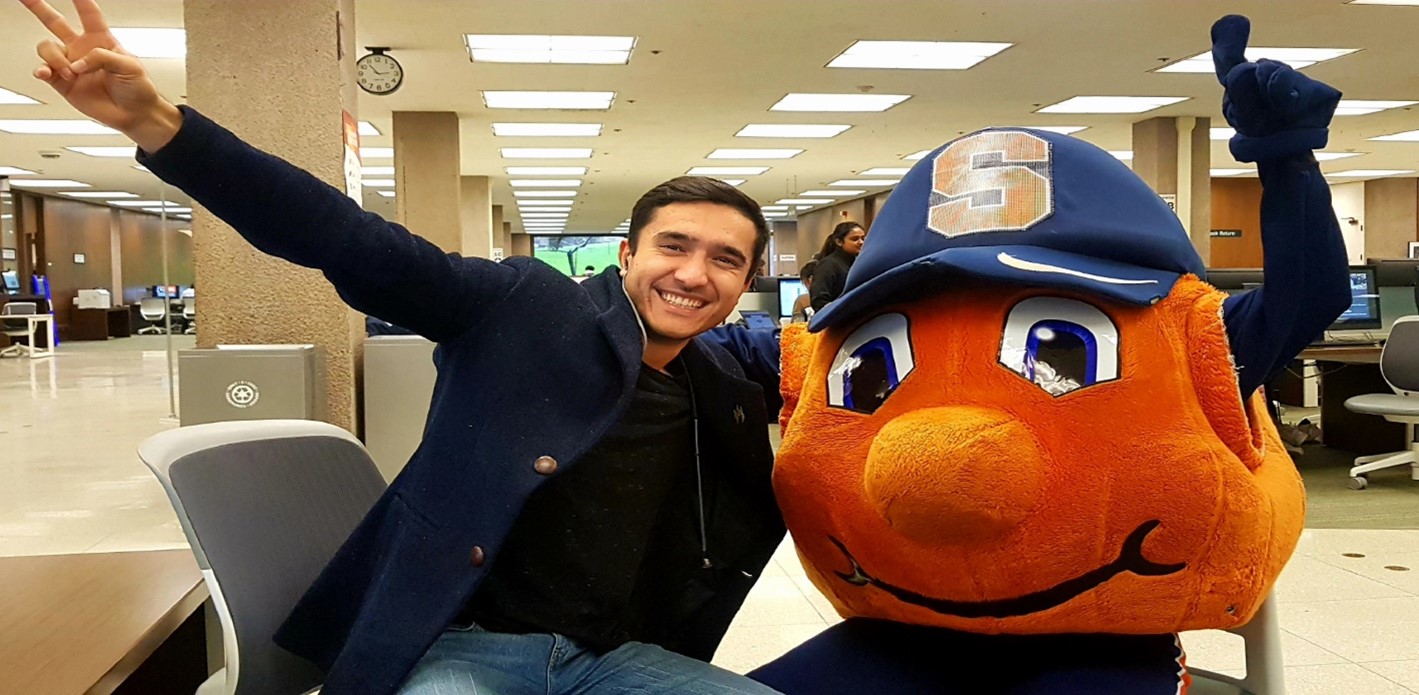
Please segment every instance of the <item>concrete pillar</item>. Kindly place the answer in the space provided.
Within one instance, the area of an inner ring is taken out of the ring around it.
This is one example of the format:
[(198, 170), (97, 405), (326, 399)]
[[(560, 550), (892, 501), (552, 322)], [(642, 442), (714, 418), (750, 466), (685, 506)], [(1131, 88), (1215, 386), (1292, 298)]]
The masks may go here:
[(512, 223), (508, 221), (503, 221), (501, 229), (501, 240), (499, 245), (503, 250), (503, 257), (507, 257), (512, 255), (513, 238)]
[(533, 253), (531, 235), (523, 233), (511, 234), (511, 253), (509, 255), (532, 257)]
[(450, 112), (393, 112), (393, 129), (397, 216), (399, 223), (448, 252), (464, 252), (461, 228), (459, 123), (457, 114)]
[(1364, 197), (1364, 215), (1365, 219), (1364, 238), (1365, 259), (1402, 259), (1407, 257), (1408, 242), (1416, 241), (1416, 231), (1419, 227), (1419, 178), (1381, 178), (1365, 182)]
[(1205, 263), (1210, 259), (1211, 194), (1210, 188), (1210, 119), (1190, 117), (1160, 118), (1147, 119), (1133, 124), (1133, 171), (1160, 195), (1172, 198), (1183, 225)]
[(500, 205), (494, 205), (492, 208), (492, 219), (491, 240), (490, 257), (493, 257), (495, 249), (500, 249), (503, 256), (507, 255), (507, 249), (504, 243), (504, 228), (506, 224), (504, 220), (503, 213), (504, 208)]
[[(354, 0), (305, 0), (291, 3), (184, 0), (183, 9), (187, 36), (186, 87), (188, 102), (258, 147), (282, 157), (344, 191), (343, 110), (357, 117), (354, 75)], [(201, 282), (197, 344), (203, 348), (223, 344), (301, 343), (317, 345), (318, 417), (354, 432), (356, 427), (359, 352), (364, 336), (362, 317), (347, 307), (318, 271), (301, 268), (258, 252), (213, 216), (199, 209), (193, 220), (196, 272)]]
[(123, 295), (122, 252), (120, 218), (120, 211), (116, 208), (110, 208), (110, 235), (109, 239), (110, 251), (110, 273), (111, 281), (109, 287), (111, 302), (115, 307), (124, 305)]
[(462, 176), (460, 180), (461, 239), (460, 246), (457, 250), (465, 256), (485, 258), (491, 257), (494, 224), (493, 207), (491, 203), (491, 184), (488, 176)]

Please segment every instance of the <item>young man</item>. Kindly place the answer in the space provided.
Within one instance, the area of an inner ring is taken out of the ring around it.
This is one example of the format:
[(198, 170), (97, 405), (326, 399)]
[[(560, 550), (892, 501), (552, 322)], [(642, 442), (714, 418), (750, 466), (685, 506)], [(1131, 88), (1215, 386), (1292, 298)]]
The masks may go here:
[[(578, 692), (768, 693), (773, 691), (705, 663), (785, 532), (772, 495), (764, 392), (723, 349), (694, 338), (722, 323), (750, 283), (767, 243), (767, 227), (755, 202), (721, 181), (684, 177), (655, 187), (636, 204), (620, 264), (579, 285), (544, 264), (519, 257), (499, 263), (454, 256), (360, 208), (340, 192), (282, 160), (254, 149), (192, 109), (175, 107), (160, 97), (140, 62), (122, 52), (93, 0), (73, 0), (83, 26), (78, 31), (42, 0), (21, 0), (59, 40), (41, 43), (36, 73), (83, 114), (123, 132), (140, 147), (140, 161), (229, 224), (260, 250), (323, 272), (352, 307), (438, 341), (438, 378), (423, 442), (405, 469), (352, 534), (276, 635), (277, 642), (326, 669), (323, 693)], [(771, 335), (740, 332), (720, 341), (752, 361), (777, 358), (776, 346), (751, 343)], [(776, 371), (776, 363), (747, 365), (760, 375)]]

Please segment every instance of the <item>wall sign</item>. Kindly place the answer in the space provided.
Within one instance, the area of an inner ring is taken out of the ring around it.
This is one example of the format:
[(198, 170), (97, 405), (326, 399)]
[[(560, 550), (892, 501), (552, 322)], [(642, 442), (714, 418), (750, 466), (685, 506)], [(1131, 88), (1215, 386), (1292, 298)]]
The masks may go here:
[(1177, 212), (1177, 198), (1176, 194), (1160, 194), (1160, 197), (1168, 207), (1171, 210), (1175, 213)]
[(1238, 229), (1212, 229), (1210, 232), (1210, 237), (1217, 238), (1238, 238), (1242, 237), (1242, 230)]
[[(1408, 250), (1407, 254), (1409, 259), (1419, 259), (1419, 241), (1410, 241), (1408, 244)], [(9, 251), (13, 254), (13, 249)]]
[(86, 264), (86, 258), (85, 254), (81, 253), (75, 253), (73, 256), (73, 262), (76, 264)]
[(0, 260), (17, 260), (17, 254), (16, 249), (10, 248), (6, 248), (0, 251)]

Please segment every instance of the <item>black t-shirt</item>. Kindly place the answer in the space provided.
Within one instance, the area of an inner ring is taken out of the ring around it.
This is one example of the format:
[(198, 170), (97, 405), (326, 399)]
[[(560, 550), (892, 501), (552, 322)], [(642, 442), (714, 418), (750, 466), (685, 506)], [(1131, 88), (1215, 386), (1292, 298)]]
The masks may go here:
[(622, 420), (571, 469), (544, 483), (530, 496), (488, 574), (460, 618), (497, 632), (556, 632), (605, 650), (630, 641), (657, 643), (667, 638), (697, 606), (685, 589), (702, 566), (691, 393), (685, 374), (668, 375), (643, 366), (632, 403)]

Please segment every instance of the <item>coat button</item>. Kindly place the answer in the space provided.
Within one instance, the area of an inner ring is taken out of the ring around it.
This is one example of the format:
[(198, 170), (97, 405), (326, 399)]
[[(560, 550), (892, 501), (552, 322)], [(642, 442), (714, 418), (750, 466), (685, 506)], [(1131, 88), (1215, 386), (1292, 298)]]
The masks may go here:
[(471, 551), (470, 556), (471, 565), (475, 567), (480, 567), (485, 563), (486, 557), (484, 549), (480, 546), (474, 546)]
[(534, 463), (534, 468), (537, 473), (545, 476), (553, 474), (558, 469), (558, 462), (553, 458), (549, 456), (541, 456), (536, 459)]

